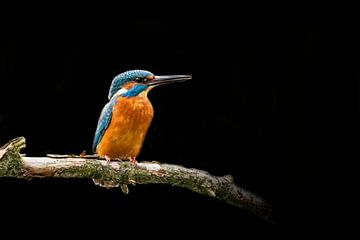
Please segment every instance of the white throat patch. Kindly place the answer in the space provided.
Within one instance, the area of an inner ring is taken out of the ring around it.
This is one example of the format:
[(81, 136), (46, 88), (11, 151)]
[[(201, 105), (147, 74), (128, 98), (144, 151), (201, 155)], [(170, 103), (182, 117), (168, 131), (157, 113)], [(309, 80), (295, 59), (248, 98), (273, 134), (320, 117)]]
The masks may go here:
[(113, 95), (111, 99), (112, 99), (123, 94), (127, 92), (128, 90), (124, 88), (119, 89), (116, 93), (116, 94)]

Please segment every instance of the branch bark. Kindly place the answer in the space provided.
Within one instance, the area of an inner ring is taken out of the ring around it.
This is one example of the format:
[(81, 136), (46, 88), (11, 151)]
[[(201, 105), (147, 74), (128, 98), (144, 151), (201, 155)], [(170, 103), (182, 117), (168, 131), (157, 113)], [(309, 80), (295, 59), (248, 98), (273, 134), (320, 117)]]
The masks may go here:
[(19, 137), (9, 142), (0, 149), (0, 177), (25, 178), (25, 179), (50, 177), (63, 178), (84, 178), (93, 179), (94, 183), (106, 188), (119, 187), (126, 195), (128, 192), (128, 185), (145, 184), (168, 184), (174, 186), (185, 188), (203, 195), (219, 199), (228, 203), (247, 210), (260, 217), (271, 222), (272, 220), (272, 213), (270, 205), (263, 199), (250, 192), (235, 185), (232, 176), (228, 175), (220, 177), (211, 175), (208, 172), (196, 169), (191, 169), (176, 165), (166, 164), (162, 164), (154, 162), (141, 162), (136, 165), (131, 164), (128, 162), (112, 162), (109, 164), (103, 160), (77, 156), (77, 157), (58, 158), (50, 157), (25, 157), (20, 154), (20, 150), (25, 148), (25, 138)]

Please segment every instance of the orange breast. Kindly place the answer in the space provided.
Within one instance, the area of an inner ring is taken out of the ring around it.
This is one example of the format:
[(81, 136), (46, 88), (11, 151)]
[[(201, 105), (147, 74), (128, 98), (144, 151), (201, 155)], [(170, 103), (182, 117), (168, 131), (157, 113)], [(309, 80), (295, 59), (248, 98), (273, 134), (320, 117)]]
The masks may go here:
[(112, 158), (117, 158), (126, 159), (130, 157), (136, 157), (140, 151), (145, 137), (153, 117), (153, 108), (150, 102), (146, 96), (142, 96), (138, 96), (129, 98), (118, 97), (116, 105), (114, 107), (111, 120), (107, 129), (102, 139), (97, 148), (97, 152), (102, 157), (106, 155)]

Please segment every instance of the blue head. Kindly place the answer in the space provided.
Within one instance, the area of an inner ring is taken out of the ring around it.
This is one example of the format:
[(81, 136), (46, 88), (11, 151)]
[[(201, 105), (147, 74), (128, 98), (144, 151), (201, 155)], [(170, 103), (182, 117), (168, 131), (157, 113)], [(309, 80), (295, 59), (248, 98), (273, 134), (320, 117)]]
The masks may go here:
[(135, 96), (144, 91), (148, 89), (156, 86), (174, 82), (178, 82), (187, 80), (191, 79), (191, 75), (180, 75), (160, 76), (156, 76), (152, 73), (148, 71), (142, 70), (131, 70), (122, 73), (116, 76), (113, 80), (111, 84), (108, 96), (109, 100), (116, 94), (119, 94), (124, 97), (130, 97)]
[(112, 96), (118, 92), (118, 90), (120, 90), (124, 84), (131, 82), (139, 82), (145, 79), (149, 79), (154, 78), (154, 74), (148, 71), (142, 70), (132, 70), (121, 73), (114, 78), (112, 82), (109, 90), (108, 99), (110, 100)]

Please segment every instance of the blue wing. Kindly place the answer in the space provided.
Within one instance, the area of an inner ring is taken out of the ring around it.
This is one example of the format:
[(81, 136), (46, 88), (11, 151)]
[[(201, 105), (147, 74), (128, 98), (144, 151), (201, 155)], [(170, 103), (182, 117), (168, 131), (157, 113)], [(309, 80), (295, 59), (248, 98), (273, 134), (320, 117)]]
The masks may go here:
[(111, 120), (113, 108), (116, 102), (116, 97), (112, 99), (103, 107), (98, 123), (93, 143), (93, 151), (96, 152), (97, 145), (99, 144)]

